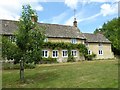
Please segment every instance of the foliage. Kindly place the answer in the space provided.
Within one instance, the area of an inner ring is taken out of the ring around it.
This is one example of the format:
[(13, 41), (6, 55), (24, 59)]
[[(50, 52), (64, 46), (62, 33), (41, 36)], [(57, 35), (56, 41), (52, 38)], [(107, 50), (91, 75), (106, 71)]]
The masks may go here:
[(67, 62), (75, 62), (76, 61), (74, 57), (75, 56), (70, 56), (72, 55), (68, 56)]
[[(32, 9), (30, 5), (26, 5), (21, 9), (23, 9), (22, 14), (22, 15), (19, 22), (18, 23), (18, 29), (16, 33), (15, 32), (16, 41), (16, 43), (15, 41), (17, 47), (18, 47), (21, 52), (18, 52), (18, 53), (17, 57), (19, 54), (19, 53), (23, 53), (18, 56), (20, 57), (19, 60), (24, 60), (22, 61), (29, 63), (27, 62), (31, 63), (33, 62), (37, 63), (39, 59), (40, 61), (41, 57), (41, 47), (43, 43), (45, 37), (44, 34), (43, 30), (44, 30), (43, 28), (39, 27), (38, 28), (37, 22), (33, 22), (32, 19), (32, 17), (30, 16), (34, 15), (34, 16), (37, 20), (37, 16), (35, 11), (33, 10)], [(10, 48), (11, 51), (14, 49)], [(14, 53), (16, 52), (14, 51), (13, 51)], [(12, 55), (14, 55), (13, 53)]]
[(119, 41), (120, 35), (120, 24), (119, 26), (120, 22), (120, 16), (119, 18), (115, 18), (110, 21), (108, 21), (108, 22), (103, 24), (102, 27), (103, 28), (99, 28), (94, 31), (94, 33), (101, 33), (105, 35), (107, 39), (108, 38), (112, 43), (112, 49), (114, 53), (115, 54), (116, 54), (120, 55), (120, 39)]
[(93, 53), (91, 54), (86, 55), (85, 59), (86, 58), (88, 60), (94, 60), (92, 59), (96, 57), (96, 54)]
[(70, 43), (58, 42), (45, 42), (42, 47), (43, 48), (56, 49), (67, 49), (68, 51), (68, 57), (67, 61), (70, 62), (70, 61), (74, 62), (75, 60), (76, 59), (72, 56), (71, 55), (71, 50), (74, 49), (78, 49), (81, 56), (85, 56), (86, 57), (88, 51), (86, 46), (83, 44), (74, 44)]
[[(2, 69), (5, 70), (11, 70), (16, 69), (20, 69), (20, 65), (19, 64), (15, 64), (8, 62), (4, 62), (2, 65)], [(25, 62), (24, 67), (26, 69), (31, 69), (35, 68), (35, 65), (33, 64), (29, 64), (31, 63), (27, 64)]]
[(47, 58), (42, 58), (40, 61), (41, 64), (54, 63), (58, 62), (57, 61), (57, 58), (53, 58), (49, 57)]
[(34, 10), (33, 11), (29, 5), (25, 5), (27, 6), (23, 6), (23, 7), (22, 15), (19, 22), (18, 23), (18, 29), (14, 36), (15, 36), (16, 40), (15, 42), (11, 42), (11, 40), (10, 39), (3, 36), (2, 37), (2, 57), (5, 58), (7, 57), (8, 60), (12, 60), (14, 59), (16, 64), (17, 62), (18, 64), (19, 60), (24, 60), (24, 62), (28, 62), (30, 63), (34, 62), (37, 63), (41, 58), (41, 48), (45, 37), (44, 34), (44, 28), (38, 27), (37, 22), (32, 22), (31, 17), (32, 14), (34, 14), (36, 18), (37, 17), (36, 12)]
[(13, 42), (13, 44), (7, 37), (3, 36), (2, 37), (2, 56), (3, 58), (7, 58), (7, 60), (15, 60), (15, 62), (19, 62), (20, 59), (22, 55), (22, 53), (18, 46), (17, 47), (16, 43)]
[(45, 42), (42, 47), (43, 48), (56, 49), (68, 49), (68, 53), (69, 55), (68, 56), (72, 55), (71, 54), (71, 50), (74, 49), (78, 49), (80, 53), (80, 55), (85, 55), (83, 56), (87, 55), (88, 49), (87, 51), (87, 47), (83, 44), (74, 44), (70, 43), (58, 42)]
[(38, 62), (41, 58), (41, 48), (45, 37), (44, 34), (43, 30), (44, 30), (43, 28), (39, 27), (38, 28), (37, 19), (37, 15), (35, 11), (33, 10), (32, 9), (30, 5), (26, 5), (24, 6), (23, 6), (22, 10), (22, 14), (18, 23), (18, 29), (14, 36), (15, 36), (16, 40), (14, 43), (13, 43), (8, 40), (4, 38), (3, 43), (3, 55), (1, 55), (5, 58), (6, 56), (8, 60), (10, 59), (14, 59), (16, 63), (17, 62), (20, 62), (20, 78), (24, 83), (24, 63), (27, 62), (25, 63), (30, 63), (34, 62), (35, 64), (38, 63)]

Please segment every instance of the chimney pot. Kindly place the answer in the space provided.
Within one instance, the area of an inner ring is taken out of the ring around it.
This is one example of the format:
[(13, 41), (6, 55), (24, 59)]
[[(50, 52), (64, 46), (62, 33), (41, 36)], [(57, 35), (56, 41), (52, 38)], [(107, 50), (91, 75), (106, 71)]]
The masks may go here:
[(37, 22), (37, 16), (35, 14), (31, 14), (31, 21), (33, 22)]

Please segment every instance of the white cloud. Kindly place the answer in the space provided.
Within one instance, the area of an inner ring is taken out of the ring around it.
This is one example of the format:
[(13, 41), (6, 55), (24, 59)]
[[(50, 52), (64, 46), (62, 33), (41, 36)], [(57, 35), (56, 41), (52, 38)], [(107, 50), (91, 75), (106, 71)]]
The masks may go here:
[(64, 2), (66, 5), (72, 9), (76, 9), (77, 8), (78, 0), (65, 0)]
[(38, 11), (42, 11), (43, 9), (43, 7), (38, 3), (41, 1), (37, 0), (8, 0), (10, 1), (6, 0), (2, 0), (0, 3), (0, 19), (5, 19), (14, 20), (18, 20), (20, 16), (22, 8), (22, 5), (29, 4), (33, 7), (32, 8)]
[(91, 2), (118, 2), (120, 0), (88, 0)]
[(105, 4), (101, 5), (101, 14), (104, 16), (116, 14), (118, 11), (118, 4), (110, 4), (112, 5), (108, 4)]
[[(116, 3), (112, 3), (114, 4), (102, 4), (100, 8), (100, 12), (94, 15), (87, 17), (82, 16), (84, 17), (79, 16), (81, 15), (79, 14), (83, 12), (81, 10), (80, 12), (76, 14), (77, 20), (78, 23), (89, 20), (93, 20), (93, 19), (97, 18), (97, 17), (102, 15), (103, 16), (113, 15), (117, 13), (118, 11), (118, 4)], [(73, 16), (69, 18), (65, 23), (65, 25), (73, 25), (73, 21), (74, 17)], [(102, 1), (104, 1), (104, 0), (100, 0)], [(99, 0), (97, 0), (99, 1), (101, 1)], [(95, 1), (96, 0), (94, 0), (94, 1)]]
[(120, 0), (78, 0), (78, 2), (82, 2), (84, 3), (87, 2), (85, 3), (96, 2), (100, 3), (109, 2), (118, 2)]
[[(78, 23), (85, 21), (92, 20), (97, 17), (101, 15), (101, 13), (97, 13), (99, 14), (96, 14), (92, 16), (86, 18), (82, 18), (78, 17), (77, 20)], [(65, 25), (71, 25), (72, 27), (73, 23), (73, 19), (74, 17), (73, 16), (65, 22)], [(77, 14), (77, 16), (78, 16), (78, 15)]]

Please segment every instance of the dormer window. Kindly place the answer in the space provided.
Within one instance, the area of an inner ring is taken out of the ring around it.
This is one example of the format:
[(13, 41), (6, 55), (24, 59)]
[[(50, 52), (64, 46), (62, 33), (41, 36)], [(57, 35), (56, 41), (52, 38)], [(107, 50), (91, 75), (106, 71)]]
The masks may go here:
[(77, 41), (74, 37), (72, 40), (71, 38), (71, 43), (74, 44), (78, 43), (77, 42)]
[(85, 44), (87, 48), (89, 45), (89, 43), (87, 42)]
[(102, 46), (102, 43), (99, 43), (99, 46)]

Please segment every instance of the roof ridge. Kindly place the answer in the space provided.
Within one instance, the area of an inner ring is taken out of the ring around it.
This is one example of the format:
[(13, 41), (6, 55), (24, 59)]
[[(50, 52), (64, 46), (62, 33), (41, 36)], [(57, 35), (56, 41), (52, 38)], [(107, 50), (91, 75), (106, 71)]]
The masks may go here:
[[(36, 23), (42, 24), (53, 25), (64, 26), (69, 27), (67, 26), (72, 27), (73, 27), (75, 26), (67, 25), (57, 24), (45, 23), (38, 22)], [(4, 19), (0, 19), (0, 21), (20, 21), (18, 20), (14, 20)]]
[(67, 25), (57, 24), (45, 23), (38, 22), (38, 24), (42, 24), (51, 25), (63, 26), (69, 27), (73, 27), (75, 26)]

